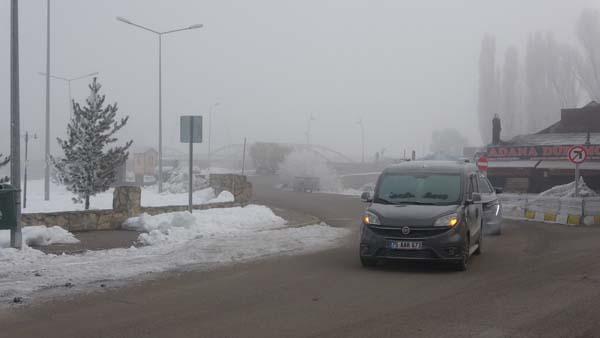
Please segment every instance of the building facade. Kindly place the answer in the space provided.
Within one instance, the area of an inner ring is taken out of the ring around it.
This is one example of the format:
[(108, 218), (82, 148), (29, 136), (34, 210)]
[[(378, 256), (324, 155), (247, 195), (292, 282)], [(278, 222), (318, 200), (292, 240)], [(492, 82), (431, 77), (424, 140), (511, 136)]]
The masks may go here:
[(562, 109), (561, 114), (561, 120), (538, 133), (518, 136), (508, 141), (503, 141), (497, 136), (497, 142), (487, 147), (486, 152), (489, 162), (488, 176), (494, 185), (502, 187), (509, 192), (521, 192), (538, 193), (554, 186), (574, 182), (575, 165), (568, 160), (568, 152), (573, 146), (580, 145), (586, 149), (587, 155), (587, 161), (580, 165), (581, 175), (588, 186), (596, 191), (600, 191), (600, 104), (592, 102), (583, 108), (571, 109)]

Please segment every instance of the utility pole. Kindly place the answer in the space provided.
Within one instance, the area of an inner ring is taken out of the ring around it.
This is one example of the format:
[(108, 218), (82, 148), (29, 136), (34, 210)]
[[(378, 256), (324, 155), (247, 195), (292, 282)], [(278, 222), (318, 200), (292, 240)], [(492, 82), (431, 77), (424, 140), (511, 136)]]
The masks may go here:
[(47, 0), (47, 14), (46, 47), (46, 90), (45, 132), (45, 155), (44, 196), (44, 200), (48, 201), (50, 198), (50, 165), (49, 161), (50, 155), (50, 0)]
[(16, 196), (16, 226), (15, 231), (11, 231), (10, 241), (11, 247), (17, 248), (21, 248), (22, 244), (21, 210), (20, 191), (20, 187), (21, 183), (20, 178), (20, 109), (19, 102), (20, 98), (19, 87), (19, 47), (18, 40), (19, 36), (18, 31), (18, 0), (11, 0), (11, 32), (10, 55), (10, 67), (11, 73), (10, 77), (11, 89), (10, 110), (11, 108), (11, 183), (17, 191)]
[(246, 154), (247, 138), (244, 138), (243, 150), (242, 163), (242, 175), (246, 174), (245, 173), (245, 166)]
[(214, 108), (218, 107), (221, 103), (217, 102), (215, 103), (209, 107), (209, 111), (208, 132), (208, 145), (207, 160), (208, 164), (207, 166), (208, 170), (208, 174), (210, 175), (211, 161), (211, 150), (212, 130), (212, 126), (213, 112)]
[[(25, 158), (24, 175), (24, 179), (23, 186), (24, 184), (23, 193), (23, 209), (27, 208), (27, 195), (28, 173), (28, 151), (29, 133), (27, 130), (24, 137), (25, 141)], [(37, 139), (37, 134), (33, 134), (33, 139)]]
[(362, 118), (356, 123), (360, 126), (361, 130), (362, 151), (362, 163), (365, 163), (365, 135), (364, 124)]
[(311, 133), (312, 121), (314, 121), (316, 120), (313, 115), (312, 113), (311, 113), (308, 118), (306, 136), (306, 140), (307, 146), (310, 146), (311, 144)]

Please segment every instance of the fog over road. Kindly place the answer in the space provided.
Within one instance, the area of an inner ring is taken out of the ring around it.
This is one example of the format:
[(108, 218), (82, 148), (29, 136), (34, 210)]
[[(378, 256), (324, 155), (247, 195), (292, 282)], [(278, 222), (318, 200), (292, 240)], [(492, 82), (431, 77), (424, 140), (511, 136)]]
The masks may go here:
[(331, 225), (353, 229), (352, 234), (337, 248), (306, 255), (277, 257), (221, 268), (211, 271), (179, 273), (121, 288), (18, 308), (14, 307), (0, 312), (0, 337), (223, 337), (400, 337), (404, 336), (453, 337), (473, 336), (478, 337), (575, 337), (600, 336), (600, 229), (508, 221), (501, 237), (486, 237), (483, 256), (474, 257), (469, 272), (456, 272), (439, 265), (389, 264), (373, 270), (363, 269), (357, 257), (358, 219), (364, 206), (356, 197), (288, 192), (273, 189), (274, 182), (269, 178), (255, 177), (255, 201), (315, 215)]

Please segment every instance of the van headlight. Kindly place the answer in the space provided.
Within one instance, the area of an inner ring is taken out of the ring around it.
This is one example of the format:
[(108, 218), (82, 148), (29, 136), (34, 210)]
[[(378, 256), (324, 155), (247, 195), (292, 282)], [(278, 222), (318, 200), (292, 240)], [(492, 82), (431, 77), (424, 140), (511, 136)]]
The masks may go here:
[(363, 224), (370, 225), (381, 225), (379, 218), (373, 213), (368, 211), (363, 215), (362, 220)]
[(460, 223), (460, 219), (458, 214), (457, 213), (453, 213), (442, 217), (436, 220), (434, 224), (434, 226), (439, 227), (454, 227)]

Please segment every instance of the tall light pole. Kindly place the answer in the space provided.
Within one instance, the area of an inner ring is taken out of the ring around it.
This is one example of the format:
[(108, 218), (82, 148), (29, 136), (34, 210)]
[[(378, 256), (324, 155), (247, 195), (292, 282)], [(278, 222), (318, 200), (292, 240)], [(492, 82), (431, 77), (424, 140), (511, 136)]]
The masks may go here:
[(47, 0), (47, 19), (46, 42), (46, 86), (45, 119), (45, 164), (44, 187), (44, 198), (47, 202), (50, 198), (50, 165), (49, 161), (50, 155), (50, 0)]
[[(24, 170), (23, 191), (23, 202), (22, 204), (24, 209), (27, 208), (27, 195), (28, 173), (28, 145), (30, 137), (30, 135), (28, 131), (27, 130), (24, 136), (25, 142), (25, 165)], [(34, 133), (32, 137), (33, 139), (37, 139), (37, 134)]]
[(306, 139), (307, 146), (310, 146), (311, 144), (311, 133), (312, 121), (314, 121), (316, 120), (313, 115), (312, 113), (311, 113), (308, 118), (307, 124)]
[(364, 124), (362, 118), (356, 123), (360, 126), (361, 130), (361, 134), (362, 150), (362, 163), (365, 163), (365, 135)]
[(21, 227), (21, 213), (20, 190), (21, 181), (20, 178), (20, 109), (19, 102), (20, 98), (19, 85), (19, 65), (18, 22), (18, 0), (11, 0), (11, 17), (10, 22), (11, 28), (10, 32), (11, 36), (10, 51), (10, 81), (11, 85), (10, 89), (11, 129), (11, 182), (17, 191), (16, 196), (16, 226), (14, 231), (11, 231), (10, 240), (11, 246), (15, 248), (21, 248), (22, 244)]
[(155, 34), (158, 38), (159, 69), (158, 70), (159, 77), (158, 82), (159, 86), (158, 109), (158, 131), (159, 143), (158, 147), (159, 167), (158, 180), (159, 192), (162, 192), (163, 188), (163, 172), (162, 149), (162, 36), (182, 31), (202, 28), (203, 24), (196, 24), (182, 28), (165, 31), (157, 31), (133, 22), (122, 17), (117, 17), (116, 19), (122, 22), (139, 28)]
[(208, 166), (208, 172), (210, 175), (211, 161), (211, 145), (212, 129), (212, 125), (213, 113), (214, 109), (220, 105), (220, 104), (218, 101), (209, 107), (209, 119), (208, 124), (209, 122), (208, 131), (208, 152), (207, 156)]
[[(100, 74), (98, 72), (94, 72), (94, 73), (87, 74), (72, 78), (68, 78), (50, 75), (50, 78), (63, 81), (67, 83), (68, 85), (69, 104), (70, 110), (70, 115), (72, 118), (73, 112), (74, 114), (73, 108), (72, 87), (71, 83), (74, 81), (86, 78)], [(41, 72), (39, 74), (47, 77), (47, 73)]]

